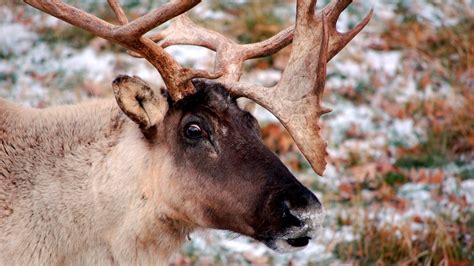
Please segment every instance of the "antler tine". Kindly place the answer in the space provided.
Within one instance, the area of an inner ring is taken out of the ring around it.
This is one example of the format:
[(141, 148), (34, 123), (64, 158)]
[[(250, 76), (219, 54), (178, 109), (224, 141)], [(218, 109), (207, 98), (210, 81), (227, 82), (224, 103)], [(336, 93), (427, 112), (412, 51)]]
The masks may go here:
[(316, 72), (316, 75), (318, 78), (315, 85), (314, 90), (318, 98), (316, 102), (320, 102), (323, 95), (326, 78), (326, 73), (328, 58), (328, 47), (329, 39), (328, 26), (325, 14), (322, 12), (322, 30), (321, 45), (319, 53), (319, 57), (318, 64)]
[(218, 46), (229, 45), (233, 43), (230, 39), (217, 32), (200, 26), (191, 21), (187, 14), (182, 14), (173, 20), (171, 26), (164, 30), (148, 37), (155, 42), (160, 42), (160, 46), (164, 48), (169, 46), (178, 44), (185, 45), (195, 45), (205, 47), (216, 52)]
[(328, 18), (329, 27), (331, 34), (329, 47), (330, 47), (329, 55), (328, 59), (330, 60), (352, 40), (367, 24), (370, 20), (373, 13), (373, 9), (371, 9), (361, 22), (360, 22), (351, 30), (345, 33), (341, 33), (337, 31), (336, 27), (337, 21), (341, 13), (351, 4), (352, 0), (339, 0), (341, 1), (336, 1), (323, 10)]
[(121, 25), (124, 25), (128, 23), (128, 19), (125, 13), (119, 3), (115, 0), (107, 0), (109, 5), (110, 6), (117, 17), (118, 20)]
[(341, 33), (336, 30), (335, 29), (335, 25), (334, 28), (333, 35), (330, 39), (330, 48), (329, 55), (328, 59), (330, 60), (350, 42), (368, 23), (372, 17), (373, 13), (373, 9), (371, 9), (361, 22), (360, 22), (351, 30), (347, 32), (343, 33)]
[(160, 73), (171, 97), (175, 100), (179, 100), (186, 95), (195, 92), (194, 87), (190, 81), (193, 78), (205, 78), (214, 79), (219, 77), (220, 73), (210, 73), (205, 71), (183, 68), (162, 48), (147, 38), (142, 36), (144, 34), (155, 27), (187, 11), (199, 3), (199, 0), (175, 0), (161, 6), (153, 10), (147, 14), (130, 22), (127, 20), (126, 16), (121, 7), (116, 0), (107, 0), (116, 15), (121, 25), (117, 26), (111, 24), (86, 12), (71, 6), (59, 0), (44, 1), (40, 0), (25, 0), (26, 3), (44, 12), (54, 16), (73, 25), (88, 31), (98, 36), (121, 45), (130, 50), (136, 55), (139, 55), (151, 63)]
[(290, 44), (293, 40), (294, 26), (290, 26), (268, 39), (257, 43), (247, 44), (241, 45), (242, 49), (245, 54), (244, 56), (245, 60), (255, 58), (268, 56), (276, 53), (282, 49)]

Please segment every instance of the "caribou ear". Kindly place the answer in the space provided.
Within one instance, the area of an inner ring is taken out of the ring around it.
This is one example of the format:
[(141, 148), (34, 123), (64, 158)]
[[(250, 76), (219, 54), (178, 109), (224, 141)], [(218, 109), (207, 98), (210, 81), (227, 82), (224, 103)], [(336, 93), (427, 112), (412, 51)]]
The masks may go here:
[(142, 130), (148, 130), (154, 127), (162, 121), (168, 109), (167, 97), (162, 94), (156, 95), (147, 83), (138, 77), (134, 76), (132, 77), (124, 75), (120, 75), (112, 82), (113, 91), (118, 105), (125, 114), (132, 120), (139, 125)]

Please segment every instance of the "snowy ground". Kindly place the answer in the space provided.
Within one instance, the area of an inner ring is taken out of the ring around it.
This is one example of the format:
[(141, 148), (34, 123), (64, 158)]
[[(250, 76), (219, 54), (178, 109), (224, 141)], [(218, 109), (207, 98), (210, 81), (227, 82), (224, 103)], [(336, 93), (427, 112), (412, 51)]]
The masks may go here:
[[(381, 33), (386, 32), (389, 21), (402, 23), (404, 19), (397, 10), (402, 7), (417, 19), (433, 28), (460, 23), (450, 8), (441, 8), (437, 1), (418, 1), (412, 4), (392, 1), (360, 2), (340, 18), (339, 29), (347, 29), (361, 18), (372, 5), (375, 10), (375, 16), (367, 28), (329, 63), (324, 103), (334, 111), (324, 117), (323, 133), (329, 145), (330, 162), (323, 177), (316, 176), (308, 166), (293, 170), (304, 183), (312, 187), (327, 209), (326, 228), (320, 238), (315, 240), (303, 251), (293, 254), (276, 254), (255, 241), (226, 232), (196, 232), (176, 259), (176, 263), (198, 262), (202, 265), (219, 262), (223, 264), (265, 264), (287, 265), (290, 261), (295, 265), (341, 262), (333, 251), (337, 243), (353, 241), (359, 237), (356, 225), (366, 216), (380, 224), (409, 224), (414, 231), (424, 229), (423, 220), (449, 216), (449, 221), (466, 216), (471, 218), (474, 211), (474, 173), (473, 151), (458, 153), (458, 157), (440, 165), (430, 165), (419, 168), (399, 167), (397, 163), (406, 151), (416, 148), (430, 139), (431, 122), (408, 106), (420, 103), (441, 101), (446, 105), (456, 108), (464, 104), (465, 99), (450, 80), (435, 74), (427, 81), (423, 78), (437, 66), (414, 49), (379, 49), (384, 43)], [(71, 46), (65, 38), (52, 43), (45, 35), (65, 28), (61, 22), (28, 8), (16, 4), (0, 6), (0, 96), (27, 105), (40, 107), (82, 101), (91, 97), (111, 96), (110, 82), (119, 74), (137, 75), (158, 87), (161, 83), (156, 72), (148, 63), (117, 51), (103, 50), (104, 42), (94, 38), (82, 47)], [(169, 47), (168, 51), (181, 63), (199, 68), (212, 68), (212, 52), (202, 48), (188, 47)], [(243, 77), (248, 80), (271, 86), (280, 78), (280, 68), (255, 68)], [(380, 173), (386, 174), (397, 173), (406, 179), (395, 186), (389, 186), (380, 179)], [(470, 94), (474, 91), (473, 71), (468, 69), (458, 82), (465, 85)], [(273, 115), (258, 107), (255, 114), (263, 126), (276, 121)], [(226, 14), (219, 11), (211, 11), (204, 6), (200, 12), (210, 20), (218, 20)], [(472, 248), (474, 234), (465, 235), (467, 248)], [(284, 161), (300, 156), (295, 152), (281, 155)], [(467, 1), (450, 1), (458, 5), (473, 6)], [(289, 8), (288, 14), (294, 12)]]

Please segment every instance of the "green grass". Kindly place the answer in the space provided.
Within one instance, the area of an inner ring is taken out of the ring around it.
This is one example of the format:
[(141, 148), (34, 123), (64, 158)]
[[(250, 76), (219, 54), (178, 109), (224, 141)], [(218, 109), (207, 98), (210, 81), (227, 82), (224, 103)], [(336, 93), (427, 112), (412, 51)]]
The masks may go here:
[(417, 155), (413, 155), (405, 156), (400, 158), (395, 162), (395, 166), (402, 168), (435, 168), (443, 166), (450, 162), (449, 160), (448, 160), (444, 157), (439, 155), (429, 154), (423, 154), (416, 156)]
[(461, 180), (465, 180), (474, 179), (474, 168), (469, 168), (471, 169), (467, 168), (469, 169), (463, 169), (459, 174), (459, 175), (461, 178)]
[(403, 175), (399, 173), (395, 172), (390, 172), (386, 174), (385, 175), (383, 178), (385, 183), (393, 187), (408, 182), (408, 178)]

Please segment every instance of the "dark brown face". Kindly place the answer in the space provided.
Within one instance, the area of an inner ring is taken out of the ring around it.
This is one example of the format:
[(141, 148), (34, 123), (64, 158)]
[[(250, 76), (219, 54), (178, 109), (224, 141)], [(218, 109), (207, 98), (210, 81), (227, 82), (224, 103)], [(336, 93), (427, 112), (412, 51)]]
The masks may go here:
[(200, 226), (229, 230), (252, 237), (263, 242), (272, 249), (283, 252), (296, 250), (305, 247), (321, 226), (324, 214), (321, 204), (314, 194), (306, 188), (295, 178), (274, 153), (262, 143), (256, 119), (248, 112), (241, 110), (220, 84), (199, 81), (195, 82), (198, 93), (172, 105), (164, 122), (166, 133), (178, 170), (173, 182), (180, 192), (176, 201), (188, 219)]

